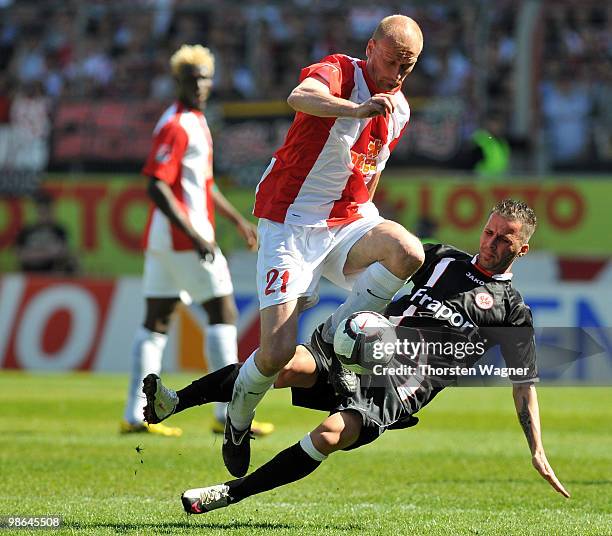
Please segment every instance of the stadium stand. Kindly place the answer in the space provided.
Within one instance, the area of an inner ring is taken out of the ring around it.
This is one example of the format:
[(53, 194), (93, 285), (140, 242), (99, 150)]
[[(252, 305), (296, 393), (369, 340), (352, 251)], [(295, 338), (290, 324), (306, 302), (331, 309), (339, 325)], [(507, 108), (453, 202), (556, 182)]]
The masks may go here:
[[(524, 144), (534, 144), (536, 135), (515, 132), (512, 90), (516, 75), (519, 3), (508, 0), (493, 3), (483, 11), (476, 2), (390, 3), (376, 7), (338, 0), (324, 3), (305, 0), (281, 3), (272, 1), (224, 2), (201, 2), (174, 0), (140, 0), (129, 3), (92, 1), (6, 1), (0, 8), (0, 122), (11, 122), (10, 108), (24, 95), (38, 95), (27, 102), (34, 109), (46, 108), (50, 115), (62, 101), (101, 99), (166, 102), (174, 86), (164, 67), (171, 51), (182, 43), (206, 42), (218, 57), (213, 101), (284, 100), (297, 79), (299, 67), (341, 49), (360, 57), (362, 45), (380, 16), (403, 10), (421, 22), (427, 40), (420, 66), (409, 81), (413, 107), (419, 108), (434, 98), (463, 106), (461, 141), (469, 141), (476, 128), (493, 123), (499, 126), (494, 135), (521, 149)], [(610, 76), (610, 12), (598, 3), (554, 2), (542, 2), (534, 31), (536, 64), (534, 81), (538, 116), (533, 126), (540, 130), (549, 167), (601, 169), (612, 157), (609, 114), (612, 90)], [(567, 109), (572, 109), (571, 120), (564, 116)]]

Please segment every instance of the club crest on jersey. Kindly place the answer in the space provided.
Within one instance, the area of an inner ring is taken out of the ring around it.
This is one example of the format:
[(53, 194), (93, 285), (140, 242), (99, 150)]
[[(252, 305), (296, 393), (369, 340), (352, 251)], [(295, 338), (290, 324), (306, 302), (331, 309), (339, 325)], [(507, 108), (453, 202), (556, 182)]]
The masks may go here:
[(480, 309), (487, 310), (494, 306), (494, 299), (490, 294), (483, 292), (476, 294), (475, 303)]
[(171, 150), (170, 146), (167, 144), (161, 144), (158, 149), (155, 158), (156, 162), (161, 163), (165, 163), (170, 160)]
[(351, 158), (355, 169), (359, 170), (361, 173), (365, 174), (376, 171), (377, 166), (376, 160), (382, 148), (382, 141), (378, 139), (375, 139), (369, 142), (367, 150), (367, 154), (358, 153), (354, 151), (351, 151)]

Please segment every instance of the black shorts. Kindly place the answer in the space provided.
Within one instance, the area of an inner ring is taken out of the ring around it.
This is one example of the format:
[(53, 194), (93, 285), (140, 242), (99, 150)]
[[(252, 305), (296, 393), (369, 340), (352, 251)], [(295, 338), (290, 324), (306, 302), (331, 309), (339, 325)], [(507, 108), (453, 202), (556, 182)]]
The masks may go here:
[(312, 335), (311, 342), (303, 345), (312, 355), (316, 364), (318, 376), (315, 386), (308, 388), (292, 388), (292, 404), (296, 406), (325, 411), (331, 414), (341, 411), (354, 410), (361, 416), (363, 425), (359, 436), (356, 442), (343, 450), (351, 450), (370, 443), (376, 439), (388, 429), (400, 429), (414, 426), (419, 420), (411, 414), (409, 406), (401, 400), (391, 380), (381, 385), (381, 378), (377, 377), (375, 386), (370, 377), (358, 375), (360, 386), (355, 395), (345, 398), (337, 396), (328, 380), (333, 351), (330, 345), (322, 341), (319, 327)]

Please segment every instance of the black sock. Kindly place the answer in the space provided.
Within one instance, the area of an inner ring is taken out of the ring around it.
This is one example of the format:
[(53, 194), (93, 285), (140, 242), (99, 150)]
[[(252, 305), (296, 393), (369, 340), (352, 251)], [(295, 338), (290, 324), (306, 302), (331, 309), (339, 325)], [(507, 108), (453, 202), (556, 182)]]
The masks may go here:
[(177, 392), (179, 400), (174, 413), (177, 413), (193, 406), (205, 404), (211, 402), (227, 402), (231, 401), (233, 391), (233, 387), (239, 372), (241, 364), (233, 364), (222, 368), (199, 379)]
[(321, 463), (310, 457), (302, 448), (298, 442), (278, 454), (271, 460), (246, 477), (227, 482), (234, 503), (252, 495), (276, 488), (303, 478), (313, 472)]

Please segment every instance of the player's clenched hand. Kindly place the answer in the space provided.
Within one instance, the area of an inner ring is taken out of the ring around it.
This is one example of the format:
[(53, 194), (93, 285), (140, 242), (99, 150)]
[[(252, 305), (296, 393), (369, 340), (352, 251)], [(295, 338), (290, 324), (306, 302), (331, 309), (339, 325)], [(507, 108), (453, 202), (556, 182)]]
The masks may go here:
[(374, 117), (380, 115), (384, 115), (387, 113), (393, 113), (395, 106), (392, 95), (381, 93), (383, 94), (376, 94), (366, 101), (355, 108), (354, 113), (356, 118), (361, 118)]
[(215, 246), (214, 242), (207, 241), (201, 236), (197, 234), (191, 237), (194, 248), (202, 261), (209, 262), (213, 262), (215, 257)]
[(534, 467), (540, 474), (543, 478), (547, 480), (554, 489), (568, 499), (570, 494), (558, 479), (548, 461), (544, 452), (536, 452), (532, 457), (532, 463)]
[(241, 219), (237, 224), (237, 229), (239, 233), (245, 241), (250, 251), (255, 251), (257, 248), (257, 229), (255, 225), (245, 219)]

